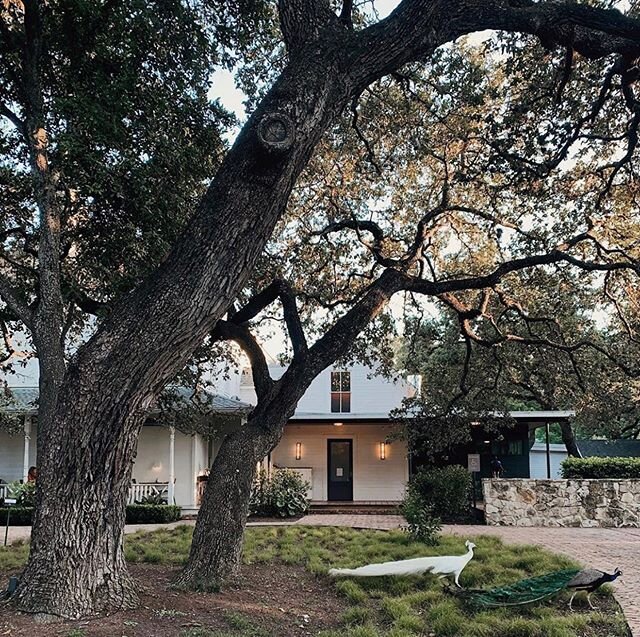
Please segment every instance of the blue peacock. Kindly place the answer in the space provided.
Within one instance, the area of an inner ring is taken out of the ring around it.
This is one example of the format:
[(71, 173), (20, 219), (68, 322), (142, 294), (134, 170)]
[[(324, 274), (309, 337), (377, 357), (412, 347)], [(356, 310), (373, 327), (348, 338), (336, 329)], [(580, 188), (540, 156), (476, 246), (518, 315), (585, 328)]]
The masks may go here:
[(591, 594), (606, 583), (615, 581), (622, 573), (617, 567), (613, 573), (609, 573), (596, 569), (567, 569), (535, 577), (524, 579), (512, 584), (487, 590), (480, 590), (468, 589), (457, 592), (457, 595), (467, 600), (474, 606), (487, 608), (521, 606), (545, 600), (565, 590), (573, 591), (569, 605), (573, 611), (572, 602), (578, 591), (586, 591), (590, 608), (595, 609), (590, 598)]

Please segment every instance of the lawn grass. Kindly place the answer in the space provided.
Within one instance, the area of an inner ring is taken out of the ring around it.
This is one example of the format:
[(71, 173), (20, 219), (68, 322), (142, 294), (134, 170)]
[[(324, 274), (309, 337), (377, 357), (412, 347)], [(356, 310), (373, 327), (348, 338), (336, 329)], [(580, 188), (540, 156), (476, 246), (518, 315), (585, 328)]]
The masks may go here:
[[(566, 595), (551, 601), (517, 609), (496, 609), (474, 612), (461, 601), (444, 591), (441, 582), (431, 575), (410, 577), (352, 578), (334, 580), (335, 589), (347, 605), (338, 630), (324, 631), (317, 637), (415, 637), (431, 635), (438, 637), (602, 637), (627, 637), (627, 629), (622, 615), (612, 611), (613, 603), (604, 599), (611, 594), (609, 589), (602, 590), (600, 603), (606, 606), (607, 612), (586, 611), (578, 596), (575, 603), (581, 612), (568, 613)], [(301, 566), (323, 578), (330, 567), (355, 567), (371, 562), (402, 559), (437, 554), (460, 554), (465, 552), (464, 539), (444, 535), (437, 547), (429, 547), (411, 540), (403, 532), (357, 531), (347, 528), (291, 526), (251, 528), (247, 530), (244, 559), (247, 564), (277, 562)], [(505, 545), (495, 537), (479, 536), (471, 539), (477, 544), (474, 558), (459, 578), (463, 587), (482, 588), (503, 585), (528, 577), (577, 566), (573, 561), (532, 546)], [(180, 526), (173, 529), (137, 533), (126, 538), (125, 551), (129, 562), (180, 566), (188, 556), (192, 527)], [(225, 618), (228, 629), (189, 628), (182, 631), (179, 637), (269, 637), (248, 616), (230, 612)], [(4, 571), (18, 567), (25, 560), (27, 548), (24, 544), (0, 550), (0, 570)]]

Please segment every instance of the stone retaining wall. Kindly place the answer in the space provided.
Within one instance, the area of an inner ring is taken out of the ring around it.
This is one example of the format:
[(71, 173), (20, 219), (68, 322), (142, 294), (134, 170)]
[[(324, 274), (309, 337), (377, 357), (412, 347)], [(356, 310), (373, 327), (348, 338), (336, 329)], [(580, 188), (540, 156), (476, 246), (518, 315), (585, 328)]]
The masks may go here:
[(562, 527), (640, 527), (640, 480), (599, 479), (585, 480), (485, 479), (483, 483), (486, 521), (487, 525)]

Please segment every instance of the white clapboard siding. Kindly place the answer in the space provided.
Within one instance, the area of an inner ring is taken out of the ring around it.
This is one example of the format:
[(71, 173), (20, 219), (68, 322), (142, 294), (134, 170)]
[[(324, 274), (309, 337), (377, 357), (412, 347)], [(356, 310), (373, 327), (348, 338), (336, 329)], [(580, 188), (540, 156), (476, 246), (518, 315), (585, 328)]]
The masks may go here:
[[(546, 447), (545, 443), (536, 442), (531, 449), (529, 457), (530, 467), (530, 478), (547, 479), (547, 474)], [(561, 464), (567, 457), (566, 446), (563, 444), (554, 443), (550, 445), (551, 471), (551, 479), (557, 479), (561, 477)]]
[[(314, 381), (298, 403), (294, 418), (303, 417), (307, 414), (331, 414), (330, 388), (331, 376), (331, 371), (349, 371), (351, 375), (351, 414), (375, 414), (381, 417), (387, 417), (390, 411), (399, 407), (404, 398), (413, 394), (415, 388), (403, 379), (393, 380), (372, 374), (371, 368), (363, 365), (352, 365), (345, 367), (335, 367), (324, 370)], [(256, 401), (255, 393), (252, 385), (245, 381), (238, 389), (240, 400), (254, 405)], [(273, 366), (268, 369), (273, 378), (278, 379), (284, 372), (284, 368)]]
[[(24, 458), (24, 434), (21, 432), (12, 435), (0, 430), (0, 480), (6, 482), (10, 482), (24, 479), (24, 470), (23, 466)], [(37, 463), (36, 459), (37, 443), (37, 427), (32, 425), (30, 437), (28, 466), (35, 466)]]
[[(316, 501), (327, 501), (327, 440), (332, 439), (353, 439), (353, 501), (398, 501), (402, 499), (408, 477), (407, 447), (405, 441), (395, 441), (386, 445), (386, 460), (379, 459), (379, 443), (387, 438), (393, 431), (392, 426), (385, 424), (345, 424), (341, 427), (325, 424), (288, 425), (282, 440), (271, 454), (274, 466), (294, 468), (310, 468), (312, 475), (312, 499)], [(301, 458), (296, 460), (296, 442), (301, 442)]]

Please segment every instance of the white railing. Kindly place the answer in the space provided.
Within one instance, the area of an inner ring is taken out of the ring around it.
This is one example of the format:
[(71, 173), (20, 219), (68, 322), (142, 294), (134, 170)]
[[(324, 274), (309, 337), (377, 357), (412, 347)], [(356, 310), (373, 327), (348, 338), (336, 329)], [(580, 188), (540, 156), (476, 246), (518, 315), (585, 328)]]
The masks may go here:
[(4, 484), (0, 484), (0, 499), (5, 499), (8, 495), (8, 486), (10, 485)]
[(129, 490), (128, 504), (132, 504), (148, 496), (152, 496), (160, 495), (166, 502), (168, 499), (169, 483), (160, 483), (155, 482), (151, 483), (132, 483)]

